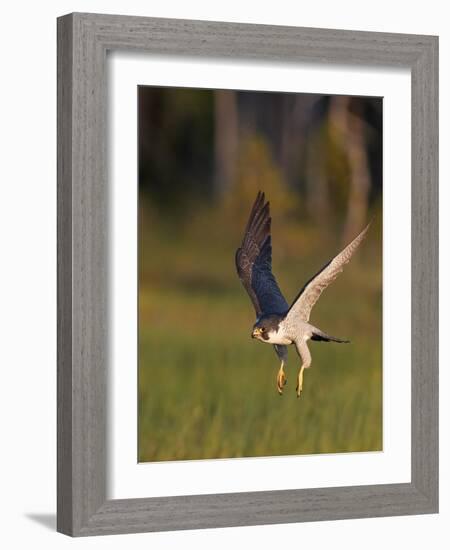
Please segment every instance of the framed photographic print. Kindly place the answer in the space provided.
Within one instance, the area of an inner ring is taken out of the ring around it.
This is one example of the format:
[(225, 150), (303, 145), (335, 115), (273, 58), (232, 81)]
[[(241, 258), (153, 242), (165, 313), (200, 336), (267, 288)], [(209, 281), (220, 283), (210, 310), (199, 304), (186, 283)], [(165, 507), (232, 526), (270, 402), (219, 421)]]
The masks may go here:
[(438, 111), (438, 44), (437, 37), (71, 13), (58, 20), (58, 531), (75, 536), (429, 513), (438, 511), (437, 213)]

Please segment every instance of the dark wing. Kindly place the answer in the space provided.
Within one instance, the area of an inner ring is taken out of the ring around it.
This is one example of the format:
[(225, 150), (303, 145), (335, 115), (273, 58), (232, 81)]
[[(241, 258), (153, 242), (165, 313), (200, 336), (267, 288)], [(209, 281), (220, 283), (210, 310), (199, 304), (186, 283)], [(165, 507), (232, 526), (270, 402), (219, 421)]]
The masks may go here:
[(262, 314), (273, 313), (281, 313), (286, 312), (289, 306), (284, 298), (272, 273), (272, 252), (270, 231), (271, 227), (271, 220), (269, 210), (269, 203), (265, 201), (264, 193), (259, 192), (251, 211), (241, 246), (236, 252), (235, 256), (237, 272), (255, 308), (257, 317)]
[(300, 320), (308, 322), (310, 315), (312, 309), (324, 290), (331, 284), (343, 270), (344, 266), (348, 263), (364, 238), (369, 228), (370, 223), (350, 244), (329, 262), (309, 281), (304, 286), (292, 304), (286, 317), (287, 322)]

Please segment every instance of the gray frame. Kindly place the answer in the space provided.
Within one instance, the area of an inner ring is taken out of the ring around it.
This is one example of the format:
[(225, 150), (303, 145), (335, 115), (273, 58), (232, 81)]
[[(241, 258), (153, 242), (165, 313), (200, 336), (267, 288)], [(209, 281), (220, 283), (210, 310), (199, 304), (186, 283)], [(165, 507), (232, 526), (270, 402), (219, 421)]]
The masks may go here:
[[(133, 17), (75, 13), (58, 18), (58, 480), (57, 531), (75, 536), (281, 523), (397, 515), (434, 513), (438, 511), (438, 84), (438, 37), (427, 36)], [(106, 430), (108, 307), (107, 293), (108, 193), (106, 162), (106, 51), (116, 49), (176, 55), (205, 56), (346, 64), (378, 65), (411, 68), (412, 77), (412, 482), (399, 484), (117, 500), (106, 500), (107, 469)]]

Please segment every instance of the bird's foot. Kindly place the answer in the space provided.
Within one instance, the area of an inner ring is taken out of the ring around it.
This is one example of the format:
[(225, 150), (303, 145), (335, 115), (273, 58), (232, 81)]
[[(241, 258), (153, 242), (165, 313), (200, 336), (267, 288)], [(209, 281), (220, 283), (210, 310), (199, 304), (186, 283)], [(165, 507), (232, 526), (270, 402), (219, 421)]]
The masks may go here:
[(280, 369), (277, 376), (277, 390), (280, 395), (282, 395), (284, 386), (285, 386), (287, 382), (287, 378), (286, 377), (283, 369)]
[(299, 398), (303, 389), (303, 372), (305, 367), (302, 366), (300, 369), (298, 376), (297, 386), (296, 388), (297, 398)]

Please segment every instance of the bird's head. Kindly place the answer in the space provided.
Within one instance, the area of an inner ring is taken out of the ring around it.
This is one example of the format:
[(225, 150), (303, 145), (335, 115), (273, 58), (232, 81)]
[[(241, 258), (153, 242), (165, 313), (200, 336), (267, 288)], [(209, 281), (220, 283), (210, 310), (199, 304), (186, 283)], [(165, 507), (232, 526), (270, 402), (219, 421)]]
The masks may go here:
[(255, 324), (253, 328), (252, 335), (251, 333), (252, 338), (258, 339), (263, 341), (269, 339), (268, 331), (267, 331), (266, 327)]
[(251, 333), (252, 338), (255, 338), (264, 342), (268, 342), (278, 331), (280, 319), (280, 316), (276, 315), (271, 315), (258, 318), (253, 328), (252, 335)]

